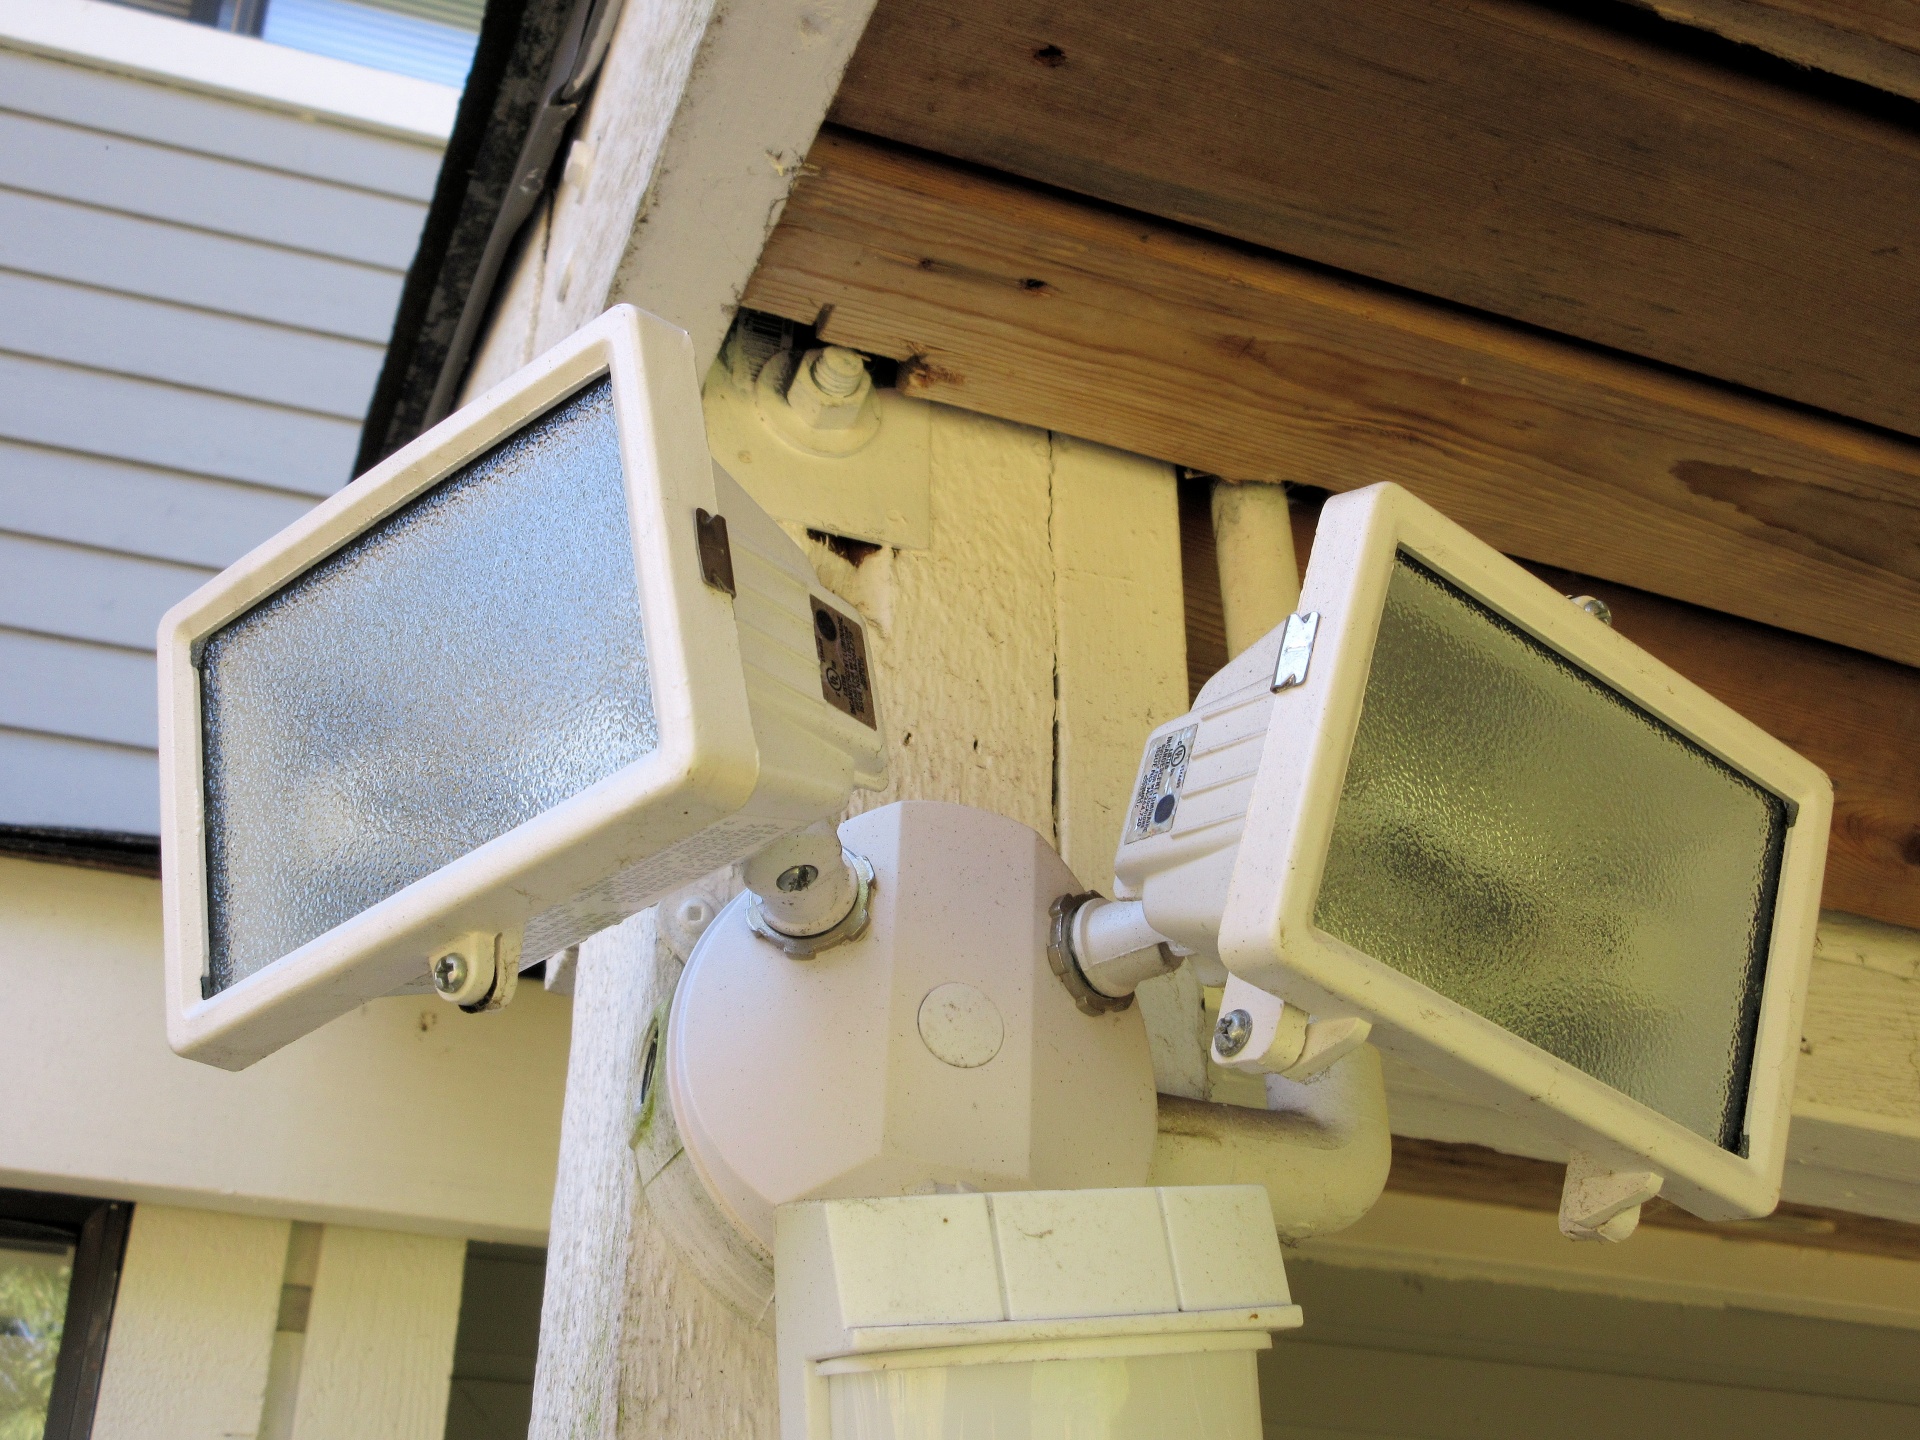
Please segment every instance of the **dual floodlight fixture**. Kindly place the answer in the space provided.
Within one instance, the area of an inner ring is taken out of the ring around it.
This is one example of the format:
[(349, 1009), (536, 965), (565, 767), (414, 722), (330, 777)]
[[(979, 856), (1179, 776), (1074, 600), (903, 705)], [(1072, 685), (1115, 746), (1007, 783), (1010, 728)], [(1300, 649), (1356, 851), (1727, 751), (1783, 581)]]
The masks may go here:
[[(849, 939), (871, 875), (842, 860), (831, 826), (855, 788), (884, 784), (885, 751), (861, 618), (819, 584), (802, 552), (710, 458), (690, 346), (673, 327), (622, 306), (436, 427), (173, 609), (160, 632), (169, 1038), (183, 1055), (238, 1069), (375, 996), (435, 987), (473, 1010), (500, 1004), (518, 971), (714, 869), (747, 859), (756, 925), (775, 953), (805, 957), (809, 935)], [(1060, 912), (1062, 974), (1091, 1023), (1172, 958), (1189, 955), (1227, 984), (1218, 1060), (1298, 1073), (1363, 1034), (1534, 1126), (1570, 1156), (1575, 1229), (1610, 1236), (1655, 1189), (1708, 1218), (1764, 1213), (1776, 1202), (1831, 804), (1827, 781), (1811, 765), (1406, 492), (1384, 484), (1333, 499), (1323, 513), (1298, 613), (1212, 679), (1192, 709), (1150, 737), (1117, 856), (1118, 896)], [(909, 856), (890, 883), (917, 885)]]

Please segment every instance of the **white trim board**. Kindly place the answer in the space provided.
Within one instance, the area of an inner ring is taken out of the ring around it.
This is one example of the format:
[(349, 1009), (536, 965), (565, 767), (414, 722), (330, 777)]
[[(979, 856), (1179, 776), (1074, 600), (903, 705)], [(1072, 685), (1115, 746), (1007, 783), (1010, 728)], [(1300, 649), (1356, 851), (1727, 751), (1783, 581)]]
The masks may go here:
[(432, 145), (443, 146), (452, 130), (460, 90), (96, 0), (0, 0), (0, 46), (19, 49)]

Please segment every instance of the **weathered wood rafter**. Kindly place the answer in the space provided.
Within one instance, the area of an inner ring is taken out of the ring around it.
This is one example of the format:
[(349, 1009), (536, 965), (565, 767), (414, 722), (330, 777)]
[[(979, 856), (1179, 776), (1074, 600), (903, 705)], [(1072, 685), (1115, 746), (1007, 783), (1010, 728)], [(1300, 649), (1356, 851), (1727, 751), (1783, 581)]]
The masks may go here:
[(1920, 242), (1920, 135), (1882, 116), (1686, 54), (1645, 34), (1522, 0), (1216, 0), (1147, 9), (1089, 0), (890, 0), (879, 7), (830, 113), (837, 123), (1898, 430), (1920, 435)]
[(1387, 478), (1401, 482), (1506, 551), (1912, 663), (1920, 663), (1920, 447), (1348, 281), (1270, 255), (840, 132), (823, 133), (744, 298), (748, 305), (820, 323), (826, 338), (911, 362), (902, 383), (914, 394), (1059, 430), (1237, 479), (1305, 481), (1339, 491)]

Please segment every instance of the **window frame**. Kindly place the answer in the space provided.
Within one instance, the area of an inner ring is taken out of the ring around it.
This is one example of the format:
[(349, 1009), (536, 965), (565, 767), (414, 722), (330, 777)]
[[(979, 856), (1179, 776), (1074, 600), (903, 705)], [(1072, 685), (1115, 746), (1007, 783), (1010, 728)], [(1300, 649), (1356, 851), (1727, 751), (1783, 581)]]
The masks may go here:
[(92, 1430), (133, 1207), (132, 1203), (0, 1187), (0, 1235), (9, 1229), (49, 1231), (69, 1237), (75, 1251), (43, 1440), (87, 1440)]

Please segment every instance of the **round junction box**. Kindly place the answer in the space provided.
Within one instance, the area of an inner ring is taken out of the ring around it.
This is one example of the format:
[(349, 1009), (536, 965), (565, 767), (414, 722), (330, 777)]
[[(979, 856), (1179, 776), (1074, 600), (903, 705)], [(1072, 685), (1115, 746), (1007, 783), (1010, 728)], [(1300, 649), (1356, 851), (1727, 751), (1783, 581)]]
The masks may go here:
[(730, 904), (705, 932), (690, 959), (673, 1001), (666, 1054), (667, 1090), (680, 1140), (705, 1187), (737, 1227), (771, 1250), (775, 1208), (790, 1201), (919, 1193), (1140, 1186), (1145, 1183), (1155, 1135), (1155, 1096), (1148, 1041), (1138, 1007), (1092, 1016), (1082, 1012), (1049, 966), (1046, 950), (1053, 901), (1082, 888), (1051, 847), (1029, 828), (990, 812), (936, 802), (904, 802), (866, 813), (841, 826), (842, 844), (874, 867), (869, 925), (857, 938), (807, 957), (794, 956), (748, 927), (745, 895)]

